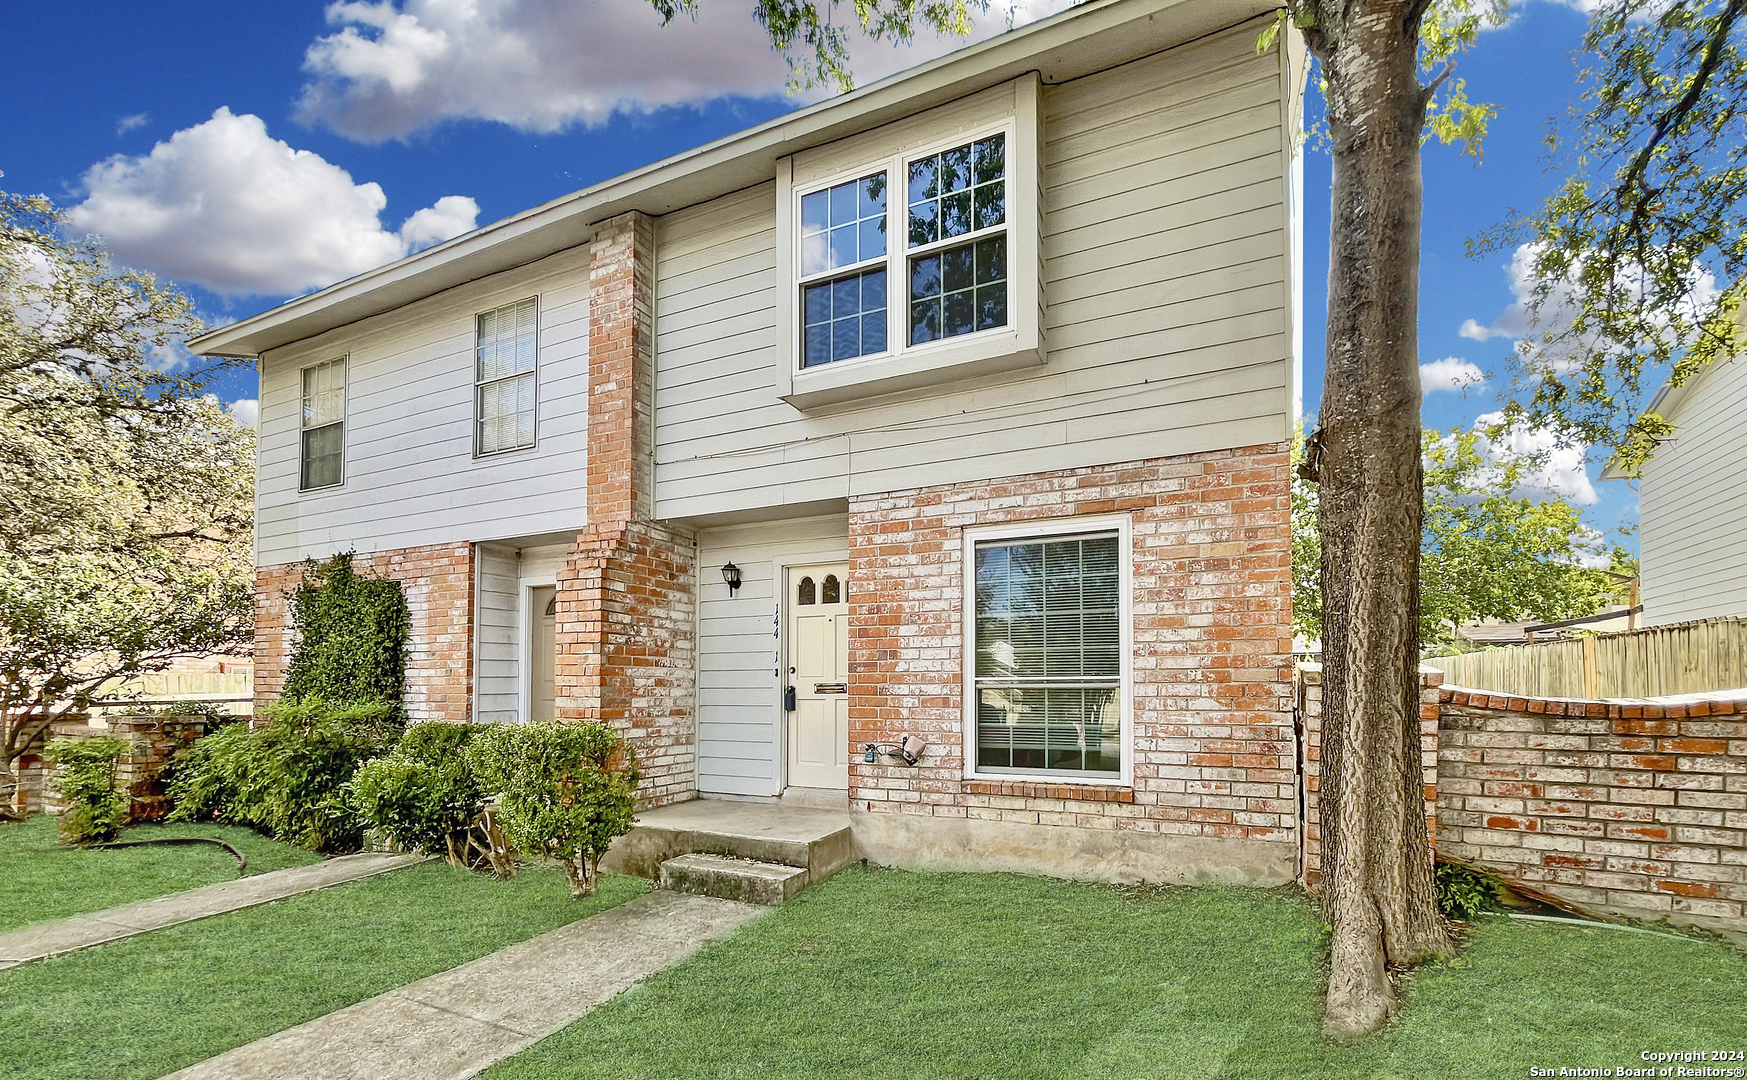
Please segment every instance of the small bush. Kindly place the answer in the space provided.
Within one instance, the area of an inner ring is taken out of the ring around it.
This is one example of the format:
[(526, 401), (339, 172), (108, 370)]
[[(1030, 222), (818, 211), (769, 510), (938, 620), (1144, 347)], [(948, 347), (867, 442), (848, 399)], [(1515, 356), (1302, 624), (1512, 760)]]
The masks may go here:
[(425, 723), (409, 728), (391, 755), (364, 763), (351, 782), (358, 809), (369, 826), (382, 830), (398, 848), (445, 854), (451, 863), (465, 867), (466, 833), (483, 807), (483, 792), (476, 773), (463, 751), (477, 729), (470, 725), (447, 723)]
[(1463, 922), (1471, 921), (1476, 915), (1495, 908), (1496, 904), (1495, 884), (1487, 875), (1453, 863), (1441, 862), (1436, 865), (1434, 883), (1438, 905), (1447, 918)]
[(322, 852), (355, 851), (362, 843), (364, 823), (351, 799), (348, 784), (361, 763), (392, 747), (400, 730), (385, 702), (339, 708), (308, 700), (297, 704), (275, 704), (263, 711), (268, 721), (256, 730), (237, 723), (198, 740), (178, 762), (168, 790), (175, 805), (171, 821), (211, 820), (253, 827), (279, 840)]
[(573, 899), (590, 895), (595, 890), (599, 862), (614, 838), (630, 831), (639, 776), (630, 747), (612, 729), (597, 723), (558, 722), (552, 723), (491, 726), (480, 731), (466, 751), (487, 791), (498, 794), (498, 816), (510, 841), (523, 852), (548, 855), (562, 863)]
[(48, 744), (44, 757), (58, 768), (53, 780), (57, 794), (69, 805), (59, 818), (58, 830), (61, 842), (81, 846), (113, 840), (126, 821), (129, 805), (128, 795), (116, 789), (118, 760), (131, 748), (125, 740), (109, 737), (83, 739), (55, 739)]

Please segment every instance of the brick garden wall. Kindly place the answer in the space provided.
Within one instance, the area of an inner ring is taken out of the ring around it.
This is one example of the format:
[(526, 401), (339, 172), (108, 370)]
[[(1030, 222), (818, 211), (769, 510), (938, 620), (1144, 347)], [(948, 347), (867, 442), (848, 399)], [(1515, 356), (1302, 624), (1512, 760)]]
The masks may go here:
[[(850, 807), (861, 811), (970, 818), (1296, 844), (1295, 754), (1290, 709), (1290, 553), (1287, 449), (1272, 445), (1106, 467), (1057, 471), (986, 483), (922, 488), (851, 499), (850, 532), (850, 738), (852, 747), (918, 732), (931, 743), (920, 768), (850, 762)], [(1134, 758), (1133, 788), (966, 780), (964, 772), (962, 672), (962, 528), (969, 526), (1127, 512), (1133, 516)]]
[[(466, 721), (471, 715), (473, 564), (471, 543), (459, 543), (355, 554), (351, 563), (359, 575), (400, 581), (408, 605), (411, 625), (407, 666), (405, 707), (411, 721)], [(258, 568), (255, 599), (255, 706), (279, 697), (294, 636), (289, 620), (289, 594), (303, 578), (303, 562)]]
[[(1441, 685), (1442, 672), (1422, 668), (1422, 756), (1437, 853), (1489, 869), (1505, 879), (1598, 914), (1747, 930), (1747, 702), (1720, 693), (1671, 699), (1595, 701), (1527, 698)], [(1312, 887), (1321, 880), (1317, 791), (1322, 709), (1320, 666), (1306, 663), (1299, 670), (1305, 761), (1306, 826), (1303, 880)]]
[(1657, 702), (1602, 702), (1511, 697), (1453, 687), (1440, 692), (1439, 821), (1444, 852), (1583, 907), (1612, 914), (1745, 929), (1742, 906), (1747, 900), (1747, 701), (1712, 694)]

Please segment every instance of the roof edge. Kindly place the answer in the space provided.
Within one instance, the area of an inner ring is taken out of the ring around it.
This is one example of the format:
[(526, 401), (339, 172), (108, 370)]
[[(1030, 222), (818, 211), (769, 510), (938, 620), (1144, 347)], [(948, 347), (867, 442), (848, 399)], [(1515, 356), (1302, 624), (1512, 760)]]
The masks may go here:
[[(194, 338), (187, 345), (196, 355), (258, 357), (263, 353), (589, 242), (596, 224), (631, 209), (661, 215), (756, 183), (779, 157), (856, 134), (1037, 69), (1034, 62), (1093, 37), (1140, 26), (1151, 32), (1123, 35), (1130, 48), (1083, 73), (1115, 66), (1242, 24), (1277, 9), (1273, 0), (1094, 0), (907, 69), (846, 94), (814, 104), (552, 200)], [(1168, 11), (1173, 18), (1148, 27)]]

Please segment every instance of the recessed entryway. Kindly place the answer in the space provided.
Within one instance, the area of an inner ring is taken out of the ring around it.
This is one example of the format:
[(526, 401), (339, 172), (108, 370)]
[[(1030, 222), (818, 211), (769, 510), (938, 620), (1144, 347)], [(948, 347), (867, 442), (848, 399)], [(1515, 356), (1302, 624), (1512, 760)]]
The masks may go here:
[(551, 722), (555, 716), (556, 597), (556, 586), (538, 586), (528, 589), (530, 617), (529, 696), (529, 720), (533, 722)]

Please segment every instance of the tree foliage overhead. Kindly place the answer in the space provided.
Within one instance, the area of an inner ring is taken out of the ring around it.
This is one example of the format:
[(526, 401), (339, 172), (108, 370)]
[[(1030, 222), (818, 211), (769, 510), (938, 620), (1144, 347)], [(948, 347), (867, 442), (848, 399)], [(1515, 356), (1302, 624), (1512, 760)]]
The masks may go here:
[(208, 380), (229, 363), (189, 371), (166, 363), (166, 352), (201, 327), (186, 298), (156, 284), (149, 275), (112, 270), (96, 241), (63, 239), (60, 216), (46, 200), (0, 194), (0, 808), (10, 801), (13, 761), (32, 747), (56, 717), (81, 710), (113, 680), (162, 669), (181, 656), (243, 651), (250, 635), (255, 437), (204, 391)]
[(1555, 168), (1565, 177), (1553, 195), (1534, 214), (1513, 214), (1471, 246), (1478, 253), (1529, 243), (1535, 284), (1529, 307), (1535, 327), (1513, 356), (1514, 397), (1505, 419), (1551, 428), (1570, 440), (1611, 447), (1622, 465), (1635, 469), (1673, 429), (1666, 419), (1647, 409), (1647, 395), (1664, 375), (1677, 386), (1746, 343), (1740, 323), (1747, 249), (1747, 0), (1615, 0), (1594, 14), (1582, 47), (1592, 60), (1580, 73), (1580, 94), (1569, 118), (1549, 133)]
[[(1452, 643), (1458, 627), (1485, 619), (1554, 621), (1593, 614), (1617, 598), (1622, 570), (1630, 566), (1630, 557), (1616, 545), (1607, 551), (1603, 535), (1587, 523), (1579, 510), (1557, 496), (1537, 500), (1522, 492), (1535, 460), (1516, 456), (1499, 460), (1483, 451), (1480, 432), (1458, 429), (1448, 432), (1429, 430), (1423, 434), (1424, 506), (1420, 560), (1420, 637), (1423, 646)], [(1316, 488), (1299, 477), (1292, 485), (1294, 632), (1311, 639), (1321, 636), (1320, 556)], [(1591, 565), (1607, 559), (1608, 570)]]

